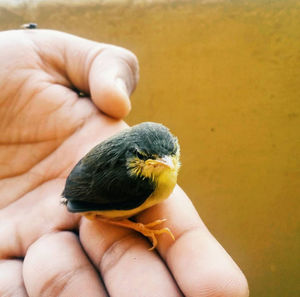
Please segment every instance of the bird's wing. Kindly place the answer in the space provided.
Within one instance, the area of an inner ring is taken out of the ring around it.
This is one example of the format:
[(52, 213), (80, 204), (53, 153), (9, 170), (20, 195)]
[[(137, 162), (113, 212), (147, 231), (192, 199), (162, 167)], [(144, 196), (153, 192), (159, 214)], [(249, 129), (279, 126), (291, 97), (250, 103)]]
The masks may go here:
[(137, 207), (143, 203), (151, 194), (154, 190), (155, 186), (152, 181), (132, 176), (128, 176), (125, 160), (121, 160), (118, 162), (112, 163), (107, 160), (97, 160), (97, 166), (91, 171), (91, 166), (88, 162), (88, 159), (82, 159), (74, 168), (67, 179), (66, 186), (62, 195), (68, 200), (67, 205), (70, 212), (81, 212), (95, 210), (125, 210)]

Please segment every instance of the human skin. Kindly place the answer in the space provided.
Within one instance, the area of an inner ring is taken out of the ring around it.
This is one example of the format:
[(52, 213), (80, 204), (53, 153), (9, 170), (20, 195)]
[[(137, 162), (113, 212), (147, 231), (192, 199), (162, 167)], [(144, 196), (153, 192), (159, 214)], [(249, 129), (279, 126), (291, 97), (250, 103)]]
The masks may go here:
[[(149, 253), (150, 242), (136, 232), (97, 221), (91, 221), (77, 214), (71, 214), (59, 203), (66, 177), (77, 161), (96, 144), (124, 128), (126, 124), (120, 119), (130, 112), (129, 97), (136, 85), (138, 78), (138, 61), (130, 51), (110, 45), (98, 43), (60, 32), (47, 30), (14, 30), (0, 33), (0, 205), (0, 296), (68, 296), (119, 296), (161, 296), (165, 297), (188, 296), (224, 296), (241, 297), (248, 296), (248, 288), (246, 279), (236, 264), (209, 232), (199, 217), (190, 200), (178, 186), (169, 199), (137, 215), (136, 220), (145, 223), (162, 218), (167, 218), (166, 226), (170, 227), (176, 238), (175, 242), (166, 234), (160, 235), (157, 250)], [(86, 95), (81, 98), (76, 90), (80, 90)]]

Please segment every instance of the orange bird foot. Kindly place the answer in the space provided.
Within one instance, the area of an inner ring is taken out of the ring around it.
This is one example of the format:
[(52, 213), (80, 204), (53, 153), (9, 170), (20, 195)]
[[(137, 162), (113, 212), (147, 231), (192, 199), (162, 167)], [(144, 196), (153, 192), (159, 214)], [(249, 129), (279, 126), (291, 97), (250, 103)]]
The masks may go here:
[(154, 249), (157, 245), (158, 242), (156, 236), (164, 233), (168, 233), (171, 237), (174, 241), (176, 239), (175, 238), (170, 229), (165, 227), (166, 228), (158, 229), (154, 229), (152, 228), (166, 221), (166, 219), (159, 219), (147, 224), (138, 223), (131, 221), (127, 219), (122, 220), (118, 220), (108, 219), (100, 217), (95, 218), (99, 219), (104, 222), (115, 225), (127, 228), (132, 229), (142, 234), (146, 237), (150, 238), (152, 242), (152, 247), (148, 250), (150, 251)]

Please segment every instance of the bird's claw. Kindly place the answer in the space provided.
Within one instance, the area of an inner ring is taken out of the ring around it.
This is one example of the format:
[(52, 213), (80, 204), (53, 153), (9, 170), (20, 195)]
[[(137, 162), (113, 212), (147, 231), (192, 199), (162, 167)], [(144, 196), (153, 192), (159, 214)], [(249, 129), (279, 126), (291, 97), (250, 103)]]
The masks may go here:
[(156, 235), (159, 235), (164, 233), (168, 233), (174, 241), (176, 239), (170, 229), (166, 227), (161, 229), (152, 229), (153, 227), (166, 221), (168, 219), (161, 219), (147, 224), (138, 223), (139, 230), (137, 230), (145, 236), (151, 238), (152, 242), (152, 246), (149, 250), (151, 251), (152, 250), (157, 246), (157, 242)]
[(150, 223), (146, 224), (144, 224), (145, 227), (150, 228), (160, 224), (168, 220), (166, 219), (159, 219), (157, 220), (156, 220)]
[(84, 215), (89, 219), (92, 220), (96, 218), (100, 219), (104, 222), (123, 227), (129, 228), (141, 233), (142, 234), (146, 237), (150, 238), (152, 241), (152, 247), (148, 250), (152, 250), (157, 246), (158, 240), (157, 242), (156, 236), (164, 233), (168, 233), (174, 241), (176, 239), (175, 238), (170, 229), (166, 227), (165, 228), (157, 229), (151, 229), (154, 227), (166, 221), (166, 219), (159, 219), (147, 224), (133, 222), (127, 219), (121, 220), (113, 220), (101, 217), (95, 216), (94, 217), (92, 213), (88, 213)]

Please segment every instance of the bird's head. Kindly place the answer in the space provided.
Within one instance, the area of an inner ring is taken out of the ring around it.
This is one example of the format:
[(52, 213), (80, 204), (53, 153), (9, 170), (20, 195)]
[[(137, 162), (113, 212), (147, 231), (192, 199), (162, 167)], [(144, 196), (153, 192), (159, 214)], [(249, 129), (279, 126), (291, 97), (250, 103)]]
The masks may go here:
[(128, 143), (129, 147), (127, 155), (127, 167), (131, 175), (138, 176), (144, 178), (149, 178), (153, 180), (158, 180), (163, 174), (171, 174), (176, 177), (180, 166), (179, 158), (180, 154), (179, 144), (176, 137), (172, 135), (168, 129), (164, 126), (156, 123), (147, 122), (142, 124), (132, 127), (130, 133), (130, 143)]

